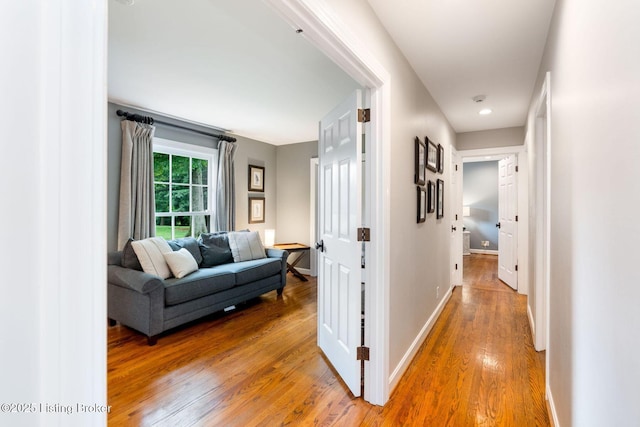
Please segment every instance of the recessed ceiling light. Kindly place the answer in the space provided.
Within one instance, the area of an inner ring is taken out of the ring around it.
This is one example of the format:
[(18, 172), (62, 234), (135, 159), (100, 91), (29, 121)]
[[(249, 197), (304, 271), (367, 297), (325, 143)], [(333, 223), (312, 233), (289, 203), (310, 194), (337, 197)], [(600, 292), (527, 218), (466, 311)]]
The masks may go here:
[(492, 113), (492, 110), (488, 108), (486, 108), (479, 111), (480, 116), (481, 115), (487, 115)]
[(486, 95), (477, 95), (473, 97), (472, 96), (472, 100), (477, 103), (481, 103), (482, 102), (486, 99)]

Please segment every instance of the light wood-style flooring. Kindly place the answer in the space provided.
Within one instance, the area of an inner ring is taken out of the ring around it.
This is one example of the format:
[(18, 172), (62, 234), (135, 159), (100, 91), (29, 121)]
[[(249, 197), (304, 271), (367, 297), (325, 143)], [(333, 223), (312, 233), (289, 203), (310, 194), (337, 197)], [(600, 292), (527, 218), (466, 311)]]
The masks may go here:
[(301, 282), (291, 276), (282, 298), (272, 292), (229, 313), (214, 315), (161, 336), (156, 346), (149, 347), (142, 335), (122, 326), (109, 327), (108, 336), (108, 402), (113, 408), (108, 418), (109, 426), (310, 426), (549, 426), (544, 397), (544, 354), (534, 352), (526, 314), (526, 299), (497, 280), (496, 257), (481, 255), (465, 257), (464, 286), (455, 289), (447, 306), (385, 407), (374, 406), (352, 397), (316, 346), (316, 281)]

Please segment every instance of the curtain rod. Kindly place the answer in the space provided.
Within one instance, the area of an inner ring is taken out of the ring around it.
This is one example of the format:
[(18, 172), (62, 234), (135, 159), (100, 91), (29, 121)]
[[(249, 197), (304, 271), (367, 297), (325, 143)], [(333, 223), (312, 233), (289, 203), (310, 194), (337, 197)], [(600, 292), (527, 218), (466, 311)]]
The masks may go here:
[(229, 142), (235, 142), (238, 140), (234, 137), (220, 134), (215, 134), (179, 125), (162, 121), (156, 120), (150, 116), (145, 116), (138, 114), (133, 114), (119, 109), (116, 113), (119, 116), (123, 117), (128, 120), (133, 121), (139, 122), (147, 124), (158, 124), (173, 127), (208, 136), (221, 140)]

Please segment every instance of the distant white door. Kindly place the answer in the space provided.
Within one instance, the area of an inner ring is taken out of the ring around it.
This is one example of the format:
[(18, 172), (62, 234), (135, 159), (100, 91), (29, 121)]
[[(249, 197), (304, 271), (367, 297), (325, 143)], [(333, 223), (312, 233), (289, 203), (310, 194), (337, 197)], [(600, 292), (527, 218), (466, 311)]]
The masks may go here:
[(457, 151), (452, 147), (450, 151), (451, 155), (451, 183), (450, 187), (451, 197), (451, 241), (450, 278), (452, 286), (462, 285), (463, 254), (462, 247), (463, 220), (462, 215), (462, 168)]
[(498, 262), (499, 266), (499, 270), (498, 275), (500, 279), (514, 289), (517, 289), (517, 222), (516, 218), (517, 212), (517, 196), (516, 173), (517, 160), (515, 155), (510, 155), (499, 162), (499, 222), (497, 225), (499, 229), (498, 250), (499, 258)]
[(318, 344), (355, 397), (361, 395), (361, 362), (357, 360), (357, 349), (361, 344), (361, 246), (357, 240), (357, 228), (361, 225), (362, 169), (361, 163), (362, 127), (357, 120), (357, 111), (361, 106), (361, 92), (357, 91), (320, 121), (319, 150), (319, 223), (318, 282)]

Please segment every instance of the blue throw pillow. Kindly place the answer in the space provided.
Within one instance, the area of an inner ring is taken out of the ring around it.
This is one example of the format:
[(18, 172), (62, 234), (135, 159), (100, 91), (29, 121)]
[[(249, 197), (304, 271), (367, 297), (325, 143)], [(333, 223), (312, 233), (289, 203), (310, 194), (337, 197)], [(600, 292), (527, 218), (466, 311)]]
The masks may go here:
[(198, 239), (199, 246), (202, 257), (202, 267), (212, 267), (218, 265), (229, 263), (233, 263), (233, 258), (229, 243), (227, 232), (217, 232), (215, 233), (202, 233)]

